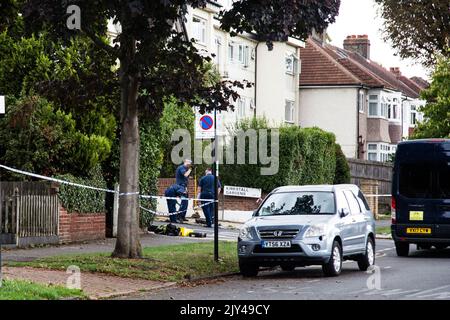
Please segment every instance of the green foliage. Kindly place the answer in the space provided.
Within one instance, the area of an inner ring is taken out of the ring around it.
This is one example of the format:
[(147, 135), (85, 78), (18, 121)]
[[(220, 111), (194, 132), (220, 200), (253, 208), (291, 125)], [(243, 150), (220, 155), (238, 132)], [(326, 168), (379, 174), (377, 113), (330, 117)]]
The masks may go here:
[[(158, 193), (157, 186), (158, 179), (160, 172), (163, 159), (161, 151), (160, 129), (159, 124), (155, 121), (149, 120), (145, 120), (140, 122), (140, 171), (139, 176), (140, 180), (139, 185), (140, 194), (149, 194), (154, 195)], [(148, 226), (153, 219), (153, 215), (141, 209), (140, 222), (141, 227)], [(141, 199), (141, 205), (146, 208), (156, 210), (156, 202), (151, 200)]]
[(417, 128), (414, 130), (413, 139), (428, 138), (450, 138), (450, 58), (444, 58), (440, 58), (433, 74), (431, 86), (422, 92), (422, 99), (426, 100), (427, 104), (420, 110), (424, 113), (424, 121), (418, 124)]
[[(277, 187), (284, 185), (329, 184), (334, 182), (336, 161), (335, 146), (335, 138), (333, 134), (324, 131), (318, 128), (307, 128), (305, 129), (294, 126), (286, 126), (279, 129), (279, 170), (277, 174), (273, 175), (261, 175), (260, 168), (269, 166), (264, 166), (259, 162), (256, 164), (242, 164), (224, 165), (220, 171), (221, 178), (224, 184), (260, 188), (267, 192), (272, 190)], [(238, 124), (236, 130), (259, 129), (269, 129), (266, 119), (253, 119), (242, 122)], [(249, 141), (246, 144), (246, 163), (248, 163)], [(237, 163), (237, 143), (235, 138), (234, 149), (235, 147), (235, 163)], [(270, 147), (272, 142), (269, 138), (268, 147), (268, 153), (270, 156)]]
[(161, 144), (161, 152), (163, 156), (163, 163), (160, 176), (163, 177), (173, 177), (177, 166), (181, 164), (173, 164), (171, 157), (172, 148), (179, 142), (171, 142), (171, 137), (174, 131), (178, 129), (185, 129), (189, 131), (192, 143), (194, 140), (194, 122), (195, 116), (191, 106), (185, 105), (180, 108), (172, 98), (166, 101), (160, 122), (161, 132), (160, 138)]
[[(36, 96), (31, 96), (18, 100), (8, 108), (6, 116), (0, 123), (0, 138), (2, 142), (0, 149), (0, 159), (4, 164), (40, 174), (51, 175), (70, 172), (82, 176), (91, 169), (106, 158), (110, 151), (111, 145), (110, 141), (101, 136), (84, 134), (76, 129), (75, 122), (70, 114), (65, 113), (43, 98)], [(24, 179), (23, 175), (15, 178)]]
[(384, 29), (386, 36), (386, 40), (390, 40), (394, 47), (398, 52), (401, 58), (413, 58), (429, 66), (436, 64), (436, 54), (448, 55), (449, 37), (450, 32), (449, 13), (449, 2), (445, 0), (434, 0), (420, 1), (376, 0), (380, 9), (380, 14), (384, 21)]
[[(69, 185), (61, 184), (58, 195), (64, 208), (70, 213), (105, 213), (105, 192), (71, 186)], [(99, 188), (106, 189), (106, 184), (103, 178), (100, 166), (96, 166), (89, 172), (89, 176), (86, 178), (81, 178), (68, 174), (55, 176), (55, 178), (79, 184), (91, 186)]]
[(350, 168), (347, 160), (339, 144), (335, 143), (336, 162), (335, 175), (334, 180), (334, 184), (349, 184), (351, 181)]

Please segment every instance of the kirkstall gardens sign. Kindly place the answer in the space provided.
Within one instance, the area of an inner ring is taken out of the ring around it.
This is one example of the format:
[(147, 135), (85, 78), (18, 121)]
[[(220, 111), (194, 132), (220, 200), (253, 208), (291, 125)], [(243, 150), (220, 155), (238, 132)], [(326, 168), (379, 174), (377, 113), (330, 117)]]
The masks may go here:
[(261, 196), (261, 189), (243, 187), (233, 186), (225, 186), (224, 189), (224, 195), (227, 196), (241, 197), (256, 198), (260, 198)]

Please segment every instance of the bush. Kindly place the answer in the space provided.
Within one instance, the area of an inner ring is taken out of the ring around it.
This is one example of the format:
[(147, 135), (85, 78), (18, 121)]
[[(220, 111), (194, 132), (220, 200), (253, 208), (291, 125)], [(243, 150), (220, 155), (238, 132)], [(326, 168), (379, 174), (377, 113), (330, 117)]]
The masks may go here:
[(334, 184), (346, 184), (350, 183), (351, 180), (350, 169), (348, 162), (339, 144), (335, 144), (336, 158), (336, 167), (335, 171)]
[[(335, 136), (318, 128), (309, 128), (305, 129), (294, 126), (287, 126), (279, 129), (279, 169), (277, 174), (269, 176), (261, 175), (260, 169), (268, 166), (263, 166), (259, 161), (258, 164), (244, 164), (223, 165), (220, 173), (223, 184), (260, 188), (267, 193), (279, 186), (286, 185), (327, 184), (332, 184), (334, 180), (336, 163), (335, 146)], [(242, 122), (238, 124), (236, 129), (269, 129), (268, 123), (263, 119), (255, 119)], [(235, 140), (234, 146), (235, 150), (235, 164), (237, 159), (237, 144)], [(248, 140), (246, 143), (246, 163), (248, 162)], [(268, 153), (269, 155), (271, 142), (269, 138), (268, 147)]]
[[(31, 96), (17, 100), (9, 109), (6, 116), (0, 123), (0, 140), (2, 144), (0, 148), (0, 160), (6, 165), (49, 176), (64, 173), (70, 173), (76, 176), (83, 176), (109, 155), (111, 148), (111, 142), (103, 136), (85, 134), (76, 129), (75, 121), (70, 114), (65, 113), (43, 98), (38, 96)], [(14, 178), (24, 179), (20, 176)]]
[[(60, 186), (58, 195), (62, 205), (69, 213), (102, 213), (106, 212), (105, 205), (105, 199), (106, 193), (103, 191), (98, 191), (62, 184)], [(75, 177), (70, 174), (60, 175), (54, 178), (80, 184), (87, 185), (99, 188), (106, 189), (106, 184), (103, 178), (101, 168), (100, 166), (97, 166), (91, 170), (88, 178), (83, 178)]]

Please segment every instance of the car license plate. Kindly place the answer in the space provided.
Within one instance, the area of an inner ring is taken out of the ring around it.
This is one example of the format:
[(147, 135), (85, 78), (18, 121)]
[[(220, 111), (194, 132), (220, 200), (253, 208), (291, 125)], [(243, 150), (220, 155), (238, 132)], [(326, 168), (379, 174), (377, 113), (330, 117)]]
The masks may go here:
[(291, 242), (289, 241), (263, 241), (262, 243), (262, 247), (265, 248), (290, 248), (291, 246)]
[(431, 234), (431, 228), (407, 228), (406, 231), (407, 234)]

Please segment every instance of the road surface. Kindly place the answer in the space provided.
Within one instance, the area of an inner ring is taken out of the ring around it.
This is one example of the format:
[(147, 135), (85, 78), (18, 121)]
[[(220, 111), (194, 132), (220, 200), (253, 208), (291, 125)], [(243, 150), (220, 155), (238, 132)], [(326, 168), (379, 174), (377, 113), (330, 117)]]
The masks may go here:
[(320, 267), (297, 268), (294, 272), (284, 272), (280, 270), (263, 271), (256, 279), (245, 279), (240, 276), (226, 277), (207, 284), (193, 287), (175, 287), (151, 293), (141, 293), (137, 295), (126, 297), (130, 299), (194, 299), (198, 300), (219, 299), (234, 300), (311, 299), (384, 299), (392, 300), (399, 299), (428, 299), (433, 300), (450, 299), (450, 249), (444, 250), (417, 251), (411, 245), (411, 256), (407, 258), (396, 257), (393, 241), (389, 240), (377, 240), (377, 252), (376, 267), (371, 273), (359, 271), (356, 262), (345, 262), (341, 276), (334, 278), (324, 278)]

